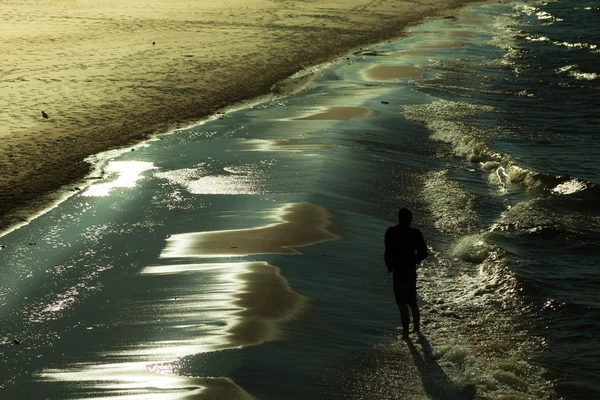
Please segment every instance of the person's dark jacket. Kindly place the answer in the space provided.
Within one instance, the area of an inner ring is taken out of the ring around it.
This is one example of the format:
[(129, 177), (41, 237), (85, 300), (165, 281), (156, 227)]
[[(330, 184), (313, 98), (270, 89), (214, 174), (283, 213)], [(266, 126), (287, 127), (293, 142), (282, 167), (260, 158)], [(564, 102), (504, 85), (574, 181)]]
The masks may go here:
[(427, 247), (422, 234), (418, 229), (405, 225), (398, 224), (387, 229), (385, 236), (385, 249), (384, 258), (388, 271), (407, 279), (416, 279), (416, 265), (418, 264), (428, 256)]

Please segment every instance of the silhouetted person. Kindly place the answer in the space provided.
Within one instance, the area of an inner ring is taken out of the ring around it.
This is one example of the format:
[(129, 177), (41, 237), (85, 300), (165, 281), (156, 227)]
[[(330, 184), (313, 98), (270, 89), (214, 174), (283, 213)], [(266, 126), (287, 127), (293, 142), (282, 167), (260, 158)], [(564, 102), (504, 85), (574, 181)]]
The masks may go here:
[(43, 120), (47, 120), (49, 118), (47, 114), (43, 111), (41, 111), (41, 112), (43, 119)]
[(409, 332), (409, 305), (412, 312), (414, 328), (415, 333), (420, 331), (420, 313), (417, 303), (416, 283), (417, 275), (416, 269), (417, 265), (428, 256), (427, 248), (422, 233), (417, 229), (410, 227), (412, 220), (412, 212), (406, 208), (401, 208), (398, 213), (398, 224), (387, 229), (385, 236), (385, 250), (384, 257), (388, 272), (393, 272), (393, 284), (395, 299), (400, 312), (403, 331), (402, 338), (407, 340)]

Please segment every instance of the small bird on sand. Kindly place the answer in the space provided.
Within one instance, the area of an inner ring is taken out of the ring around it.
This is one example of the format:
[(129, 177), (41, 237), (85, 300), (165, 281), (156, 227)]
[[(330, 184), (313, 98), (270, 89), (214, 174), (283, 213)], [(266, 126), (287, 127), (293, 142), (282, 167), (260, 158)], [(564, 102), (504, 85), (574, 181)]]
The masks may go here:
[(153, 41), (152, 43), (153, 47), (155, 45), (155, 41)]
[(49, 118), (47, 113), (46, 113), (43, 111), (41, 111), (42, 116), (44, 120), (48, 119)]

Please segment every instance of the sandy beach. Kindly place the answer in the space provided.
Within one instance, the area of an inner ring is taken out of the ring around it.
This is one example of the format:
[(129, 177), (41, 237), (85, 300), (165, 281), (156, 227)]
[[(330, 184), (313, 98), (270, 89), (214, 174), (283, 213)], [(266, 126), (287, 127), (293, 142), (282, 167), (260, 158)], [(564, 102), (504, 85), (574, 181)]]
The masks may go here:
[[(79, 148), (121, 131), (122, 145), (103, 143), (114, 150), (87, 157), (92, 168), (86, 181), (74, 176), (61, 190), (71, 196), (4, 236), (0, 242), (0, 398), (115, 399), (173, 400), (178, 399), (462, 399), (466, 398), (557, 399), (560, 395), (552, 375), (563, 366), (546, 360), (557, 348), (546, 346), (546, 318), (560, 317), (561, 309), (547, 310), (548, 295), (562, 296), (562, 287), (542, 294), (528, 289), (559, 258), (560, 242), (548, 257), (544, 242), (575, 236), (573, 220), (582, 228), (577, 240), (584, 244), (564, 258), (559, 273), (583, 250), (585, 271), (593, 271), (597, 184), (573, 178), (588, 174), (590, 162), (563, 179), (544, 154), (557, 154), (556, 142), (541, 143), (538, 125), (563, 127), (550, 111), (536, 107), (539, 101), (554, 111), (554, 98), (542, 99), (543, 86), (536, 71), (506, 68), (504, 61), (516, 42), (531, 50), (548, 44), (529, 41), (518, 32), (548, 27), (527, 5), (495, 2), (456, 10), (428, 10), (442, 15), (406, 29), (406, 37), (382, 40), (385, 27), (353, 32), (350, 19), (329, 21), (329, 40), (345, 36), (349, 47), (333, 50), (304, 63), (299, 52), (314, 48), (309, 28), (301, 33), (308, 46), (297, 47), (299, 27), (282, 26), (287, 19), (262, 9), (277, 29), (263, 31), (286, 40), (263, 43), (266, 50), (238, 59), (243, 44), (222, 38), (219, 50), (233, 46), (228, 60), (217, 60), (216, 53), (186, 45), (167, 58), (166, 39), (150, 32), (143, 45), (150, 64), (164, 56), (161, 68), (122, 56), (123, 70), (154, 77), (154, 97), (136, 97), (151, 85), (126, 86), (107, 66), (104, 81), (124, 88), (120, 92), (104, 85), (105, 95), (94, 100), (116, 99), (112, 109), (88, 102), (85, 109), (57, 83), (54, 90), (78, 117), (81, 128), (47, 103), (31, 105), (30, 121), (46, 131), (23, 133)], [(402, 341), (401, 323), (384, 257), (384, 234), (403, 206), (411, 207), (431, 254), (418, 269), (418, 301), (422, 311), (422, 332)], [(210, 81), (188, 72), (167, 73), (200, 58), (216, 60), (205, 69)], [(511, 182), (510, 166), (540, 178), (528, 186)], [(595, 83), (583, 81), (573, 93), (582, 105)], [(48, 144), (39, 165), (71, 154), (51, 150)], [(74, 161), (52, 176), (67, 180), (67, 172), (86, 163)], [(308, 8), (285, 9), (300, 25)], [(546, 67), (556, 83), (565, 80), (566, 72)], [(592, 156), (596, 137), (579, 151), (586, 157)], [(554, 212), (584, 205), (591, 211), (560, 214)], [(358, 26), (360, 12), (339, 7)], [(582, 349), (593, 335), (584, 334), (581, 348), (569, 342), (569, 349)], [(186, 94), (183, 76), (198, 85)], [(532, 279), (524, 275), (531, 266), (542, 271)], [(218, 33), (203, 43), (206, 48), (225, 28), (212, 26)], [(142, 126), (146, 132), (122, 128), (123, 123)], [(586, 122), (577, 134), (593, 132), (593, 125)], [(378, 41), (370, 46), (358, 40), (366, 36)], [(272, 64), (256, 62), (272, 53)], [(537, 86), (539, 96), (523, 96)], [(248, 89), (235, 89), (244, 78)], [(25, 219), (30, 201), (20, 211)], [(515, 135), (525, 126), (529, 135)], [(587, 296), (596, 308), (592, 289)], [(331, 7), (320, 14), (334, 15)]]
[(52, 200), (58, 189), (75, 190), (90, 170), (86, 157), (109, 149), (134, 143), (159, 132), (200, 119), (230, 105), (262, 95), (287, 93), (301, 81), (294, 79), (285, 84), (284, 79), (302, 71), (310, 77), (310, 67), (341, 56), (358, 47), (402, 35), (403, 29), (430, 16), (445, 15), (468, 1), (434, 0), (423, 2), (384, 0), (337, 0), (320, 3), (297, 1), (239, 0), (189, 2), (178, 0), (166, 2), (156, 0), (128, 2), (79, 0), (49, 2), (15, 0), (1, 4), (0, 84), (0, 229), (25, 221), (32, 213)]

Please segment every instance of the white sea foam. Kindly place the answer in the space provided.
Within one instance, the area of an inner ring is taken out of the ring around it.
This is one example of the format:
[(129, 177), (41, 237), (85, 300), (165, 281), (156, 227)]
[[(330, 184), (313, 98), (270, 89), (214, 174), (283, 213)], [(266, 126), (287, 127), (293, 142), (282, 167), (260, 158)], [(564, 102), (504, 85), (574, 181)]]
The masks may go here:
[(600, 78), (600, 74), (592, 72), (583, 72), (578, 70), (579, 66), (575, 64), (573, 65), (568, 65), (557, 69), (557, 73), (566, 73), (570, 76), (576, 79), (581, 80), (594, 80)]
[(468, 193), (455, 181), (450, 180), (446, 175), (445, 171), (432, 172), (426, 176), (422, 194), (434, 219), (434, 224), (437, 229), (445, 233), (458, 234), (469, 233), (475, 228), (478, 216), (473, 207), (474, 200), (472, 195)]
[(598, 46), (599, 45), (582, 42), (553, 41), (552, 43), (557, 46), (561, 46), (571, 48), (587, 49), (594, 53), (596, 53), (600, 52)]
[(489, 182), (506, 190), (511, 183), (531, 188), (544, 186), (547, 179), (538, 173), (515, 165), (512, 157), (494, 150), (485, 139), (481, 133), (481, 129), (465, 122), (459, 121), (466, 117), (474, 117), (483, 112), (493, 111), (492, 107), (479, 105), (463, 102), (454, 102), (442, 100), (423, 105), (409, 105), (404, 107), (404, 114), (406, 118), (423, 123), (432, 132), (431, 139), (449, 144), (455, 156), (474, 162), (479, 162), (482, 170), (489, 173)]
[(404, 105), (404, 116), (409, 119), (424, 123), (432, 133), (431, 139), (450, 144), (454, 154), (459, 157), (472, 161), (502, 161), (505, 156), (494, 151), (476, 129), (471, 125), (460, 121), (466, 118), (494, 110), (491, 106), (479, 105), (470, 103), (441, 100), (429, 104), (419, 105)]
[(506, 165), (500, 165), (493, 169), (485, 169), (487, 168), (491, 168), (491, 165), (487, 165), (484, 169), (483, 165), (482, 170), (491, 172), (488, 179), (491, 184), (497, 185), (503, 188), (503, 190), (507, 190), (509, 185), (520, 185), (529, 188), (537, 188), (545, 186), (547, 180), (551, 180), (551, 177), (546, 177), (536, 172), (513, 165), (509, 163)]
[(465, 346), (457, 345), (448, 345), (437, 348), (433, 355), (437, 358), (444, 358), (451, 362), (456, 363), (461, 363), (465, 361), (468, 355), (468, 350)]
[(563, 19), (556, 17), (553, 15), (545, 11), (537, 11), (536, 14), (537, 18), (542, 21), (548, 21), (552, 22), (559, 21), (563, 21)]
[(493, 226), (491, 230), (524, 232), (529, 234), (549, 232), (556, 233), (578, 232), (582, 225), (576, 214), (559, 214), (550, 209), (547, 200), (543, 199), (532, 199), (534, 200), (524, 201), (506, 209), (502, 214), (497, 222)]
[(587, 189), (588, 185), (586, 182), (581, 181), (577, 179), (573, 179), (566, 182), (561, 183), (552, 189), (553, 193), (564, 195), (571, 194), (582, 191)]
[[(491, 242), (492, 234), (485, 231), (480, 233), (468, 235), (458, 240), (447, 255), (442, 252), (434, 252), (435, 260), (429, 261), (427, 268), (421, 270), (422, 295), (427, 304), (424, 308), (423, 315), (427, 322), (424, 330), (432, 333), (427, 337), (431, 356), (459, 388), (472, 388), (483, 398), (511, 398), (516, 399), (543, 398), (544, 389), (539, 383), (545, 380), (536, 378), (543, 373), (542, 369), (525, 362), (526, 354), (540, 344), (520, 328), (514, 313), (507, 313), (506, 310), (514, 310), (522, 307), (517, 289), (517, 283), (504, 252)], [(458, 260), (451, 260), (446, 257), (460, 255)], [(473, 258), (470, 263), (462, 262), (462, 258)], [(451, 269), (447, 274), (442, 272)], [(478, 265), (471, 263), (476, 260)]]
[(504, 191), (508, 191), (511, 185), (517, 185), (527, 188), (551, 188), (558, 184), (560, 178), (539, 173), (516, 165), (516, 161), (509, 155), (494, 150), (486, 140), (483, 128), (463, 121), (469, 118), (476, 118), (480, 113), (493, 111), (493, 107), (465, 102), (457, 102), (441, 100), (429, 104), (404, 106), (404, 116), (408, 119), (423, 123), (431, 132), (430, 139), (448, 144), (455, 156), (471, 162), (478, 162), (481, 170), (489, 173), (489, 183), (499, 187)]
[(528, 4), (515, 4), (514, 9), (522, 13), (527, 15), (531, 15), (535, 14), (538, 10), (538, 8)]
[(540, 36), (533, 35), (529, 36), (524, 37), (529, 41), (534, 42), (546, 42), (550, 41), (550, 38), (544, 36)]
[(453, 246), (451, 254), (455, 257), (465, 261), (478, 264), (487, 259), (495, 248), (494, 246), (487, 243), (484, 236), (480, 234), (473, 234), (462, 238)]

